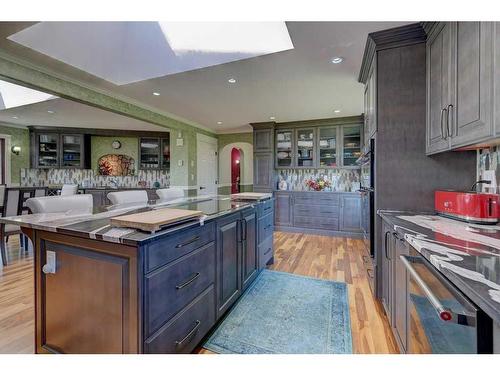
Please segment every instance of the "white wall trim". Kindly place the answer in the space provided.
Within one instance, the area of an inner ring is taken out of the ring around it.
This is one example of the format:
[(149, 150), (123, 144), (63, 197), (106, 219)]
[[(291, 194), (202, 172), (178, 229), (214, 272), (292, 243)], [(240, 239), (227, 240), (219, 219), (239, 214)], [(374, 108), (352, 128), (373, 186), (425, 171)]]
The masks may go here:
[[(11, 135), (4, 134), (0, 134), (0, 139), (4, 139), (5, 141), (5, 183), (7, 186), (11, 186)], [(24, 150), (24, 152), (29, 152), (29, 150)]]

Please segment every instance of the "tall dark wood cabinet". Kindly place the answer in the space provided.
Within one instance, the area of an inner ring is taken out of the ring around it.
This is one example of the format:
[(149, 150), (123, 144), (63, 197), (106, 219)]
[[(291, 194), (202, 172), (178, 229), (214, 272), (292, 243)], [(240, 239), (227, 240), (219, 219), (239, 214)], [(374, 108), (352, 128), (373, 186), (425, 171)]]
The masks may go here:
[(274, 122), (266, 123), (250, 124), (254, 127), (254, 156), (254, 177), (253, 190), (256, 192), (272, 192), (274, 187), (274, 156), (273, 152), (274, 146)]
[(241, 221), (242, 229), (241, 227), (242, 233), (241, 243), (242, 251), (242, 288), (244, 289), (250, 285), (257, 275), (258, 267), (257, 231), (257, 214), (254, 208), (243, 212)]
[[(378, 298), (389, 298), (387, 286), (387, 264), (381, 218), (376, 215), (378, 209), (424, 211), (434, 211), (434, 191), (438, 189), (469, 189), (476, 177), (476, 163), (475, 152), (446, 152), (431, 156), (426, 155), (428, 140), (426, 133), (426, 61), (429, 61), (427, 37), (422, 24), (414, 24), (369, 34), (359, 78), (360, 82), (367, 84), (372, 65), (375, 64), (375, 79), (370, 83), (374, 85), (376, 100), (374, 112), (376, 116), (376, 131), (372, 137), (375, 141), (375, 153), (373, 157), (375, 164), (375, 190), (374, 194), (375, 236), (376, 293)], [(429, 56), (440, 61), (447, 58), (446, 36), (433, 47), (436, 56)], [(438, 94), (442, 92), (441, 75), (446, 74), (439, 70), (434, 77), (436, 87), (431, 87), (436, 101), (444, 100)], [(439, 140), (440, 128), (439, 114), (432, 117), (437, 121), (435, 137)], [(432, 107), (440, 108), (441, 102)], [(435, 62), (436, 67), (442, 63)]]

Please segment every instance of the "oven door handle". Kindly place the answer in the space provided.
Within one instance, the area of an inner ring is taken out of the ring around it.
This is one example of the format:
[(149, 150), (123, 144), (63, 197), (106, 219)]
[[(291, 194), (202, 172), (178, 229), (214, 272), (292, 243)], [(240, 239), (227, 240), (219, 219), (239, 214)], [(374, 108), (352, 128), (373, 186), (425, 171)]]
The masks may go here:
[(400, 259), (412, 277), (421, 289), (429, 301), (436, 311), (440, 319), (443, 321), (465, 325), (475, 325), (475, 317), (457, 314), (443, 306), (439, 300), (434, 294), (430, 288), (420, 276), (410, 262), (406, 256), (400, 254)]

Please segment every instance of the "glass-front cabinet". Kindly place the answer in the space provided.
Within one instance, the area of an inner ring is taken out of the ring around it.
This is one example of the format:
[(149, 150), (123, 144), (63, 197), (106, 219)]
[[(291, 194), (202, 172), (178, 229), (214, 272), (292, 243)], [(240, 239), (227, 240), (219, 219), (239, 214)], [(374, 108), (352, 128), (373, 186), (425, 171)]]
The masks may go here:
[(48, 134), (36, 134), (37, 150), (37, 166), (41, 168), (59, 167), (59, 134)]
[(338, 127), (324, 127), (319, 129), (319, 140), (318, 145), (319, 155), (318, 159), (320, 168), (333, 168), (338, 167), (337, 152)]
[(293, 130), (277, 130), (276, 133), (276, 157), (275, 162), (276, 168), (288, 168), (292, 167), (293, 163)]
[(356, 161), (361, 155), (361, 126), (357, 125), (355, 126), (346, 126), (342, 127), (342, 139), (343, 137), (342, 158), (343, 166), (346, 167), (353, 166), (357, 166)]
[(61, 163), (61, 167), (76, 168), (80, 168), (82, 164), (83, 155), (82, 142), (82, 135), (61, 135), (62, 157)]
[(307, 167), (311, 168), (315, 167), (315, 161), (316, 157), (315, 152), (315, 128), (310, 128), (306, 129), (296, 129), (296, 167)]
[(139, 150), (140, 158), (139, 163), (140, 169), (170, 169), (170, 141), (169, 136), (165, 138), (140, 138)]

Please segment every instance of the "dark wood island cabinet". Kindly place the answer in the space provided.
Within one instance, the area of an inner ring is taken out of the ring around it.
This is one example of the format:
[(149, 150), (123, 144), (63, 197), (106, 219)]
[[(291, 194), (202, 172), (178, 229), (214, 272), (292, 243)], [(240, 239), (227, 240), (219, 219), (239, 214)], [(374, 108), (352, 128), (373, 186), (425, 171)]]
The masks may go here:
[[(272, 228), (274, 201), (270, 199), (254, 203), (224, 203), (231, 208), (221, 208), (221, 203), (214, 203), (216, 213), (209, 215), (203, 224), (197, 223), (183, 224), (152, 235), (138, 231), (123, 238), (115, 239), (96, 234), (91, 228), (102, 226), (104, 220), (97, 217), (93, 220), (60, 227), (52, 231), (41, 224), (22, 228), (35, 242), (36, 314), (36, 353), (190, 353), (199, 345), (207, 334), (256, 278), (261, 269), (273, 258)], [(51, 274), (50, 259), (55, 259), (55, 272)]]

